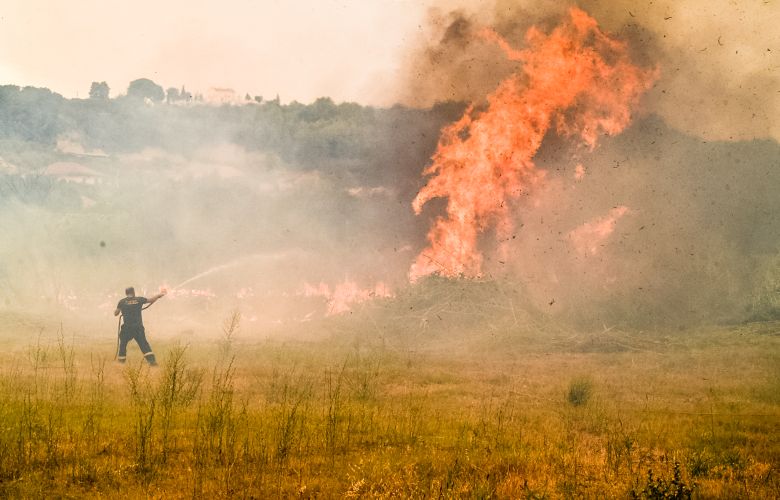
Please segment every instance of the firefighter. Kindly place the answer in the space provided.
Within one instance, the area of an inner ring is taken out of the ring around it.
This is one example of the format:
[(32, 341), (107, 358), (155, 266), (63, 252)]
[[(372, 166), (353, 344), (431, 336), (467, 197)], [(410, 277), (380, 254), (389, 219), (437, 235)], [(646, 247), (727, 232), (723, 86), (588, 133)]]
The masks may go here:
[[(125, 289), (126, 297), (120, 300), (114, 313), (114, 316), (122, 315), (123, 322), (119, 334), (119, 343), (117, 357), (118, 362), (123, 364), (126, 360), (126, 353), (127, 345), (130, 340), (135, 340), (138, 344), (146, 360), (150, 366), (157, 366), (155, 356), (146, 338), (142, 318), (142, 310), (154, 303), (166, 294), (166, 290), (148, 299), (144, 297), (136, 297), (134, 287), (129, 287)], [(144, 307), (144, 304), (149, 304)]]

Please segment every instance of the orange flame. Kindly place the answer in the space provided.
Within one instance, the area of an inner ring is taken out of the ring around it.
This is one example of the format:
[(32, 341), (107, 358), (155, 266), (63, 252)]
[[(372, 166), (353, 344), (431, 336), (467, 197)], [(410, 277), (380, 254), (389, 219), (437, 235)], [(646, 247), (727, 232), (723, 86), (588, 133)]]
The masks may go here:
[(545, 135), (553, 125), (559, 134), (579, 139), (590, 149), (595, 148), (600, 134), (616, 135), (630, 123), (630, 108), (657, 77), (657, 71), (639, 68), (630, 62), (626, 44), (610, 37), (599, 29), (595, 20), (581, 10), (572, 7), (568, 20), (547, 35), (533, 27), (526, 34), (527, 49), (517, 51), (492, 30), (484, 31), (483, 36), (497, 43), (511, 60), (522, 63), (522, 69), (503, 81), (487, 99), (487, 109), (479, 114), (470, 106), (461, 119), (443, 130), (431, 164), (423, 173), (430, 177), (413, 202), (413, 208), (418, 215), (429, 199), (447, 197), (446, 217), (437, 217), (428, 234), (429, 246), (418, 256), (409, 273), (412, 281), (426, 275), (437, 273), (447, 276), (477, 276), (481, 273), (482, 255), (478, 248), (479, 235), (493, 227), (499, 241), (507, 240), (513, 228), (510, 203), (544, 179), (544, 172), (536, 168), (533, 159)]

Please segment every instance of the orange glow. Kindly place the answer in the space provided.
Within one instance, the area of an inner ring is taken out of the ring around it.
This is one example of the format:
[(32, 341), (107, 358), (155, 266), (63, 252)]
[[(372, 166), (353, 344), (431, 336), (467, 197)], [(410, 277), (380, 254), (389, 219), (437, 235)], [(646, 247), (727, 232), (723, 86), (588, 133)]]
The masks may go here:
[(623, 206), (619, 206), (612, 209), (606, 216), (587, 222), (580, 226), (569, 232), (569, 238), (577, 251), (586, 255), (596, 255), (606, 240), (614, 230), (618, 220), (622, 217), (629, 211), (627, 207)]
[[(480, 113), (470, 106), (460, 119), (443, 130), (431, 164), (423, 173), (430, 178), (413, 201), (413, 208), (418, 215), (429, 200), (440, 197), (447, 197), (446, 216), (438, 217), (428, 233), (429, 246), (418, 255), (409, 272), (412, 281), (429, 274), (475, 277), (481, 274), (482, 255), (479, 249), (479, 236), (492, 228), (499, 242), (509, 239), (513, 230), (512, 203), (522, 194), (527, 194), (544, 179), (545, 172), (537, 168), (533, 159), (546, 133), (553, 127), (558, 134), (578, 140), (589, 149), (595, 148), (600, 136), (619, 134), (630, 122), (631, 108), (657, 77), (657, 70), (641, 69), (630, 62), (626, 44), (610, 37), (599, 29), (595, 20), (581, 10), (572, 7), (567, 20), (547, 35), (533, 26), (525, 36), (526, 49), (516, 50), (493, 31), (487, 30), (482, 35), (503, 49), (508, 59), (521, 63), (521, 68), (502, 82), (487, 98), (487, 108)], [(507, 251), (499, 246), (499, 252)]]
[(382, 282), (379, 282), (372, 288), (361, 289), (354, 281), (345, 280), (344, 282), (337, 284), (332, 288), (328, 285), (322, 282), (315, 286), (308, 283), (304, 284), (303, 289), (299, 294), (306, 297), (322, 297), (326, 299), (327, 303), (327, 309), (326, 316), (336, 315), (351, 311), (353, 305), (367, 301), (371, 299), (379, 297), (384, 298), (394, 296), (388, 286)]
[(579, 181), (583, 179), (585, 175), (586, 171), (583, 165), (582, 164), (578, 164), (575, 168), (575, 172), (574, 176), (575, 180)]

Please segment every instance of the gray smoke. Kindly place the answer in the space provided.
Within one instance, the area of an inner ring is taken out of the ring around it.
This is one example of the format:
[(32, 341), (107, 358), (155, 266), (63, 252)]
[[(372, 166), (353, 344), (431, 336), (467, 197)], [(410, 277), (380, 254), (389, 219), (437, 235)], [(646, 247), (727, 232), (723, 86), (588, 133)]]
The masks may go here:
[(496, 0), (492, 2), (474, 2), (453, 10), (439, 9), (430, 12), (428, 29), (422, 39), (415, 40), (406, 62), (408, 79), (401, 88), (400, 98), (405, 102), (421, 106), (444, 100), (479, 101), (514, 69), (498, 48), (473, 35), (483, 27), (489, 25), (516, 47), (521, 46), (525, 32), (533, 24), (549, 30), (574, 4), (595, 17), (603, 29), (629, 42), (635, 59), (640, 64), (652, 63), (661, 66), (661, 79), (645, 101), (648, 110), (659, 115), (674, 128), (711, 140), (746, 140), (771, 137), (780, 141), (780, 33), (776, 28), (780, 20), (780, 6), (773, 2), (743, 2), (688, 0), (682, 2), (662, 1), (640, 4), (628, 1), (582, 1), (565, 4), (550, 1)]
[[(517, 230), (510, 243), (510, 258), (499, 257), (489, 234), (484, 240), (489, 275), (517, 281), (539, 311), (588, 324), (622, 323), (683, 325), (705, 321), (728, 321), (775, 316), (780, 305), (780, 228), (776, 215), (780, 206), (780, 155), (778, 127), (780, 77), (775, 59), (770, 56), (778, 51), (778, 34), (768, 19), (777, 20), (778, 6), (660, 2), (637, 7), (633, 2), (578, 2), (606, 30), (628, 43), (635, 63), (660, 69), (661, 78), (635, 111), (634, 125), (616, 138), (605, 138), (594, 152), (588, 152), (550, 133), (537, 157), (537, 164), (548, 172), (546, 186), (517, 203), (515, 219)], [(476, 34), (488, 25), (516, 47), (522, 49), (524, 33), (532, 24), (549, 31), (570, 7), (550, 2), (496, 1), (491, 9), (432, 10), (427, 40), (410, 49), (408, 79), (402, 93), (405, 100), (421, 105), (443, 99), (480, 103), (517, 65), (506, 60), (502, 52)], [(603, 221), (620, 206), (626, 209), (610, 225), (614, 231), (589, 253), (576, 246), (574, 232), (582, 226)], [(575, 178), (578, 164), (585, 168), (581, 181)]]

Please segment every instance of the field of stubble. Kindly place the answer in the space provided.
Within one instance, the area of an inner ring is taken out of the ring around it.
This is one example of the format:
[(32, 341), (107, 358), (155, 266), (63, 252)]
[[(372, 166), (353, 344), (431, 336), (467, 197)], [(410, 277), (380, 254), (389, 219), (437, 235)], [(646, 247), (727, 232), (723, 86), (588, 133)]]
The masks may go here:
[(215, 324), (212, 339), (148, 332), (161, 366), (149, 369), (133, 343), (125, 366), (113, 362), (114, 338), (80, 330), (78, 324), (47, 325), (8, 316), (3, 320), (0, 383), (0, 497), (258, 498), (388, 498), (605, 498), (780, 498), (780, 323), (772, 323), (667, 331), (636, 332), (605, 328), (588, 332), (515, 326), (459, 333), (456, 340), (439, 331), (431, 342), (426, 327), (398, 336), (379, 321), (335, 320), (311, 323), (283, 336), (255, 332), (239, 323)]

